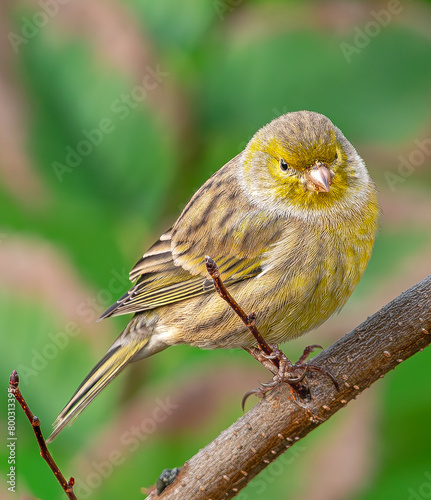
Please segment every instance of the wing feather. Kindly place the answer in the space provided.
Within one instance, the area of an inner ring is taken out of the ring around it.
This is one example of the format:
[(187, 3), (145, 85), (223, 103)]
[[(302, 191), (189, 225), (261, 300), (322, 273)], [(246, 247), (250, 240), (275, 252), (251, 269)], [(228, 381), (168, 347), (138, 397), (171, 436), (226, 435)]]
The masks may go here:
[(264, 254), (278, 238), (283, 227), (284, 221), (275, 221), (250, 204), (242, 192), (236, 176), (238, 156), (211, 177), (192, 198), (173, 227), (161, 236), (157, 242), (143, 255), (130, 272), (130, 279), (136, 282), (133, 287), (105, 312), (100, 319), (121, 314), (142, 312), (214, 291), (213, 284), (207, 273), (204, 260), (205, 255), (211, 256), (218, 264), (225, 286), (259, 275), (264, 269)]

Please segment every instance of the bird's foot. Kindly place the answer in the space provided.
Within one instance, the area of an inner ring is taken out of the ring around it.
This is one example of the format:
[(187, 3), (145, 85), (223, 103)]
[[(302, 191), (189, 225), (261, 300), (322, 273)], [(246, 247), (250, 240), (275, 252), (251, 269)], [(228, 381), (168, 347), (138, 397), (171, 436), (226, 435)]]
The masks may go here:
[(296, 363), (292, 363), (283, 352), (279, 349), (278, 345), (272, 345), (272, 354), (266, 354), (257, 348), (244, 348), (250, 354), (274, 375), (272, 379), (267, 383), (261, 383), (259, 388), (248, 391), (244, 396), (242, 400), (242, 407), (244, 412), (244, 406), (246, 401), (250, 395), (254, 394), (261, 399), (269, 392), (282, 383), (286, 383), (290, 385), (295, 392), (299, 394), (302, 399), (309, 397), (309, 391), (307, 386), (303, 384), (304, 379), (309, 371), (317, 371), (324, 374), (330, 378), (338, 391), (338, 384), (334, 376), (327, 370), (321, 367), (306, 362), (309, 355), (317, 348), (322, 349), (322, 346), (314, 344), (305, 348), (303, 353)]

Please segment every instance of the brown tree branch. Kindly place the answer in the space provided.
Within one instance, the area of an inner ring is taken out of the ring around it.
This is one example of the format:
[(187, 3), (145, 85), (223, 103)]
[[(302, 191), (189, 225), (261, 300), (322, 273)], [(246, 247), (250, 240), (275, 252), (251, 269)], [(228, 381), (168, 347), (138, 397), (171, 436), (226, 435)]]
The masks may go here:
[(275, 389), (231, 426), (184, 464), (176, 480), (158, 496), (154, 491), (146, 500), (167, 499), (221, 500), (234, 497), (252, 479), (279, 456), (314, 429), (328, 419), (376, 381), (408, 358), (427, 347), (431, 342), (431, 275), (392, 301), (353, 330), (313, 359), (313, 365), (322, 367), (334, 374), (340, 384), (340, 389), (336, 391), (331, 381), (317, 372), (308, 373), (307, 377), (312, 396), (311, 401), (301, 401), (298, 397), (294, 397), (286, 383)]
[(10, 391), (22, 408), (31, 424), (40, 448), (40, 455), (45, 460), (59, 482), (69, 499), (74, 500), (78, 500), (73, 491), (74, 479), (72, 476), (68, 482), (59, 469), (47, 448), (46, 443), (40, 428), (40, 421), (32, 412), (28, 406), (21, 392), (18, 387), (19, 383), (19, 378), (16, 370), (13, 371), (10, 377)]

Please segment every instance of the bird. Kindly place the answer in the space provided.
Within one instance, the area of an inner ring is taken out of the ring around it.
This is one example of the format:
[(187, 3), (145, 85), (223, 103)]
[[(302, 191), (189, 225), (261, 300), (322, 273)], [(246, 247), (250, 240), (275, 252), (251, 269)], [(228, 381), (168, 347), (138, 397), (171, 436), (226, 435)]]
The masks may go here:
[(205, 256), (209, 256), (216, 262), (225, 287), (245, 311), (255, 311), (255, 325), (267, 343), (276, 345), (298, 337), (318, 327), (345, 304), (363, 275), (371, 256), (380, 218), (380, 207), (375, 186), (362, 159), (340, 130), (325, 115), (310, 111), (296, 111), (281, 115), (259, 129), (241, 152), (217, 171), (196, 191), (175, 222), (143, 255), (130, 272), (132, 288), (103, 313), (100, 319), (123, 314), (134, 314), (127, 326), (87, 376), (57, 418), (49, 442), (69, 423), (77, 417), (90, 403), (129, 363), (149, 357), (173, 345), (185, 344), (205, 349), (229, 349), (242, 348), (250, 351), (256, 348), (256, 340), (229, 304), (220, 297), (206, 268)]

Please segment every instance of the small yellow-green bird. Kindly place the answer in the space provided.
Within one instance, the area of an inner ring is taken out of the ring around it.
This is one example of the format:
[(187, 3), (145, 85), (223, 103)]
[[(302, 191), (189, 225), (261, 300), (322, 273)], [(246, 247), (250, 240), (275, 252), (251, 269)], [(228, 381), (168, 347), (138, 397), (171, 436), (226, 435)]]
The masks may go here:
[(50, 441), (97, 396), (107, 384), (131, 362), (148, 357), (172, 345), (187, 344), (206, 349), (252, 348), (256, 344), (253, 336), (232, 309), (217, 293), (205, 266), (205, 255), (210, 255), (219, 266), (222, 279), (228, 290), (245, 311), (256, 311), (256, 325), (267, 343), (277, 344), (299, 336), (317, 327), (343, 306), (359, 281), (370, 259), (377, 229), (380, 212), (375, 186), (362, 159), (342, 133), (326, 116), (313, 112), (302, 111), (284, 114), (258, 130), (242, 152), (217, 171), (193, 196), (175, 223), (141, 258), (129, 274), (134, 286), (101, 316), (105, 317), (130, 313), (135, 313), (125, 329), (82, 383), (55, 422)]

